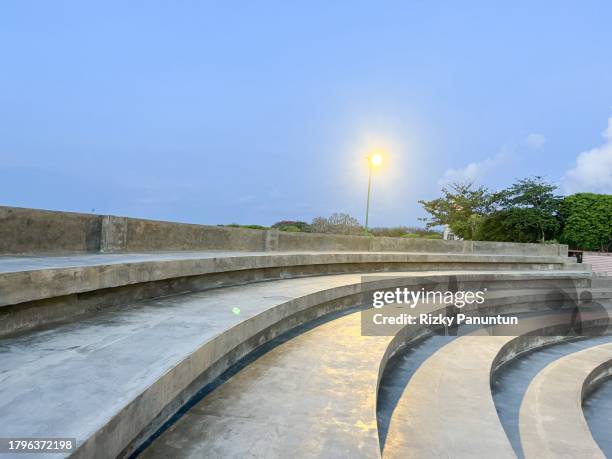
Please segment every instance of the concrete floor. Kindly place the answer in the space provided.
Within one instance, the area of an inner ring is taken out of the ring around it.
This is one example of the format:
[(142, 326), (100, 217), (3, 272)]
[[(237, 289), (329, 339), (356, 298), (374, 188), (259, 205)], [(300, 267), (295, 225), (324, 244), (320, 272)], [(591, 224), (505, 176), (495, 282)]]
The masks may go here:
[(177, 422), (150, 445), (140, 456), (146, 458), (198, 458), (207, 457), (240, 458), (249, 457), (284, 458), (296, 455), (304, 457), (355, 458), (374, 458), (380, 456), (376, 422), (376, 393), (379, 365), (391, 337), (365, 337), (360, 335), (360, 313), (356, 312), (324, 324), (306, 332), (276, 347), (240, 371), (194, 406)]

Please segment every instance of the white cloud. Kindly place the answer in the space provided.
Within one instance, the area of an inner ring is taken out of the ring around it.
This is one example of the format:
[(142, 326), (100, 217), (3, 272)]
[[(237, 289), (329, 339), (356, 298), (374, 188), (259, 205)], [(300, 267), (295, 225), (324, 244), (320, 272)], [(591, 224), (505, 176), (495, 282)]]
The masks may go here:
[(608, 121), (607, 129), (603, 132), (603, 137), (607, 140), (600, 146), (579, 154), (577, 158), (575, 167), (567, 171), (562, 180), (564, 190), (568, 193), (585, 192), (612, 193), (612, 116)]
[(460, 183), (480, 181), (491, 171), (501, 164), (506, 157), (506, 153), (502, 150), (497, 155), (485, 159), (479, 162), (473, 162), (462, 168), (457, 169), (451, 168), (447, 169), (438, 182), (441, 185), (452, 183)]
[(539, 133), (530, 133), (525, 139), (525, 144), (532, 149), (538, 149), (542, 147), (546, 142), (546, 137), (543, 135)]

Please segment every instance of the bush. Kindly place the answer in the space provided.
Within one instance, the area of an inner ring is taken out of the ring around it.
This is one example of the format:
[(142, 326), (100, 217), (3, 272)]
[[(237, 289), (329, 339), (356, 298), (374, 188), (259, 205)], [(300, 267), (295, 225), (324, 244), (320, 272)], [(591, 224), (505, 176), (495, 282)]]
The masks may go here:
[(421, 236), (419, 234), (413, 233), (407, 233), (400, 236), (403, 238), (420, 238)]
[(433, 234), (430, 234), (424, 237), (427, 239), (435, 239), (439, 240), (443, 238), (443, 236), (437, 233)]
[(423, 228), (419, 227), (407, 226), (398, 226), (396, 227), (378, 227), (372, 228), (368, 231), (372, 234), (379, 237), (404, 237), (405, 234), (416, 234), (416, 237), (424, 237), (430, 234), (437, 234), (437, 232)]
[(316, 217), (312, 222), (310, 226), (310, 231), (318, 233), (330, 233), (335, 234), (356, 235), (363, 234), (363, 228), (355, 218), (347, 214), (339, 213), (334, 213), (329, 218), (321, 217)]
[[(271, 228), (276, 228), (280, 230), (287, 231), (282, 229), (284, 227), (297, 227), (299, 231), (307, 232), (310, 231), (310, 225), (307, 223), (302, 221), (285, 220), (274, 223)], [(293, 231), (292, 229), (288, 231)]]
[(249, 229), (266, 230), (270, 228), (260, 225), (255, 225), (257, 224), (249, 225), (241, 225), (236, 223), (233, 223), (229, 224), (220, 224), (216, 226), (222, 227), (235, 228)]
[(294, 225), (284, 225), (286, 226), (281, 226), (277, 228), (281, 231), (290, 232), (302, 232), (302, 230), (298, 227)]

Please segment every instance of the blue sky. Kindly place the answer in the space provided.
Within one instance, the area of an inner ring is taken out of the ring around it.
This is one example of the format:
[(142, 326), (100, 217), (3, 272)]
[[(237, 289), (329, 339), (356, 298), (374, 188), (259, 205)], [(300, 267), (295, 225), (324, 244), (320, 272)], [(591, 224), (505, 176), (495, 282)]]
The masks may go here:
[(233, 222), (269, 224), (282, 219), (310, 220), (316, 216), (346, 211), (363, 221), (367, 177), (364, 155), (374, 147), (386, 149), (385, 166), (374, 175), (370, 225), (415, 224), (423, 212), (416, 200), (435, 198), (442, 183), (469, 178), (496, 189), (509, 185), (515, 178), (540, 174), (559, 184), (564, 192), (591, 191), (612, 193), (612, 70), (610, 55), (612, 2), (525, 2), (326, 1), (290, 2), (226, 1), (56, 2), (7, 0), (0, 3), (0, 204), (62, 210), (83, 211), (212, 224)]

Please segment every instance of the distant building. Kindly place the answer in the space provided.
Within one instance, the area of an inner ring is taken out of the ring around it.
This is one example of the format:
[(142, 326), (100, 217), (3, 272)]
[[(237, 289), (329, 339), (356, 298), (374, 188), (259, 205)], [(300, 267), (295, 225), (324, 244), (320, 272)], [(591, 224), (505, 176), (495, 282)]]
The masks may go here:
[(445, 224), (443, 235), (443, 239), (446, 240), (462, 240), (462, 238), (453, 233), (449, 226)]

